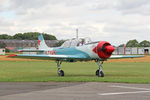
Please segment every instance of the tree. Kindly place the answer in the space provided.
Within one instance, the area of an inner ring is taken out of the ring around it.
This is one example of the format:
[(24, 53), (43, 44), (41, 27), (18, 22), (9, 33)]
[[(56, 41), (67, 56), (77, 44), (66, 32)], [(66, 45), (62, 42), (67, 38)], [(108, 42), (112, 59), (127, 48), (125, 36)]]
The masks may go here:
[(9, 35), (5, 34), (1, 34), (3, 35), (0, 35), (0, 39), (13, 39), (13, 37)]
[(117, 47), (124, 47), (125, 44), (121, 44)]
[(139, 43), (138, 42), (135, 38), (134, 40), (129, 40), (126, 45), (126, 47), (139, 47)]
[(144, 40), (143, 41), (139, 43), (140, 47), (150, 47), (150, 41)]
[(43, 36), (45, 40), (57, 40), (55, 36), (44, 33), (43, 32)]
[(66, 40), (61, 40), (57, 43), (56, 44), (57, 48), (58, 47), (62, 45), (65, 41)]
[[(12, 37), (15, 39), (20, 40), (37, 40), (38, 36), (40, 33), (38, 32), (28, 32), (24, 33), (23, 34), (21, 33), (16, 34)], [(45, 40), (57, 40), (55, 36), (47, 34), (48, 33), (43, 33), (43, 36)]]
[(13, 38), (14, 39), (18, 40), (22, 40), (23, 38), (23, 34), (22, 33), (18, 33), (14, 35)]
[[(23, 40), (37, 40), (38, 36), (40, 33), (38, 32), (28, 32), (24, 33), (18, 33), (12, 36), (5, 34), (0, 35), (0, 39), (10, 39)], [(56, 40), (58, 39), (54, 36), (46, 33), (43, 33), (43, 36), (45, 40)]]

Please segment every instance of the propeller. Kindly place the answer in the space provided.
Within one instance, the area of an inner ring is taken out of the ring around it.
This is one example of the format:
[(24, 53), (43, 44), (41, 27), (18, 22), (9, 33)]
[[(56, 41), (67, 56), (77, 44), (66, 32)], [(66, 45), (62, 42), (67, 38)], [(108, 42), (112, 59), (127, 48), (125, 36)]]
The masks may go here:
[(114, 48), (110, 43), (105, 41), (100, 41), (102, 42), (99, 42), (97, 46), (92, 50), (96, 53), (97, 53), (98, 56), (103, 59), (108, 59), (112, 54), (115, 49)]

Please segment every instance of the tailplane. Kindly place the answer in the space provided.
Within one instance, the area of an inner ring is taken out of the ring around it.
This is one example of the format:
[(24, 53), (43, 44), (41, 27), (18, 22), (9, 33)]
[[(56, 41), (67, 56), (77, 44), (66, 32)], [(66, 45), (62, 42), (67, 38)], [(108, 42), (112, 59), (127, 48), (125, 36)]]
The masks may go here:
[(49, 48), (46, 44), (42, 34), (39, 34), (38, 39), (38, 49), (48, 49)]

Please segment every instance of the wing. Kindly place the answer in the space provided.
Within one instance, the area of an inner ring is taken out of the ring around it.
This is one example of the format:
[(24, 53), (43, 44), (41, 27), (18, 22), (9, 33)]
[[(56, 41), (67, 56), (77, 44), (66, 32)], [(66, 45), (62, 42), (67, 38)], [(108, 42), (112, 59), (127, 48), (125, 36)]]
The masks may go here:
[(82, 55), (34, 55), (20, 54), (13, 54), (8, 56), (9, 57), (13, 57), (20, 58), (24, 58), (37, 59), (51, 59), (56, 60), (60, 59), (64, 60), (71, 59), (88, 59), (86, 56)]
[(115, 59), (124, 58), (133, 58), (144, 57), (144, 55), (113, 55), (109, 58), (111, 59)]

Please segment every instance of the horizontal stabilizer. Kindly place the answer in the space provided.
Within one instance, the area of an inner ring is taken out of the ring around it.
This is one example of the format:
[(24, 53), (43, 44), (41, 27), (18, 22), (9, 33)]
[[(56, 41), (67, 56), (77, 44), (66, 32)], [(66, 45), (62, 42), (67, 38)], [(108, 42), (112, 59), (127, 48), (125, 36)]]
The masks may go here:
[(21, 49), (17, 51), (21, 52), (44, 52), (44, 50), (34, 49)]

